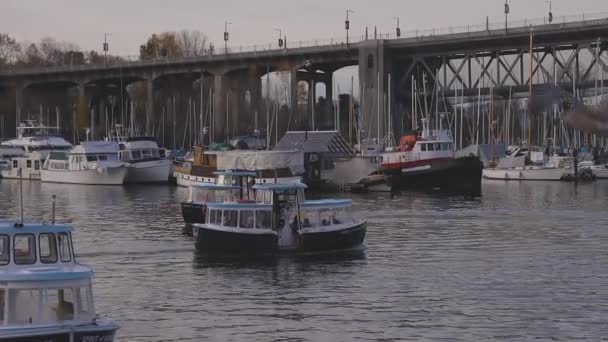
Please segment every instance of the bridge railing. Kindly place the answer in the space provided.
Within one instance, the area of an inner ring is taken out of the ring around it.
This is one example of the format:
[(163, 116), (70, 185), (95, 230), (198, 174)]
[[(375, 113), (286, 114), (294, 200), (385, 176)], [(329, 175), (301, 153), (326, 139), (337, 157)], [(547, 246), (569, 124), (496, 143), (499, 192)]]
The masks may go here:
[[(447, 26), (447, 27), (405, 31), (398, 37), (394, 33), (378, 33), (370, 32), (366, 35), (350, 35), (347, 45), (347, 37), (337, 38), (305, 40), (287, 40), (284, 48), (279, 48), (276, 42), (272, 43), (241, 46), (228, 46), (227, 51), (223, 48), (207, 49), (203, 55), (186, 57), (167, 57), (141, 60), (138, 56), (117, 56), (122, 59), (110, 63), (54, 66), (19, 68), (12, 68), (0, 70), (0, 75), (8, 75), (50, 73), (84, 70), (95, 70), (107, 68), (125, 68), (172, 63), (200, 62), (214, 60), (236, 59), (244, 57), (259, 56), (275, 56), (279, 54), (296, 54), (306, 52), (312, 52), (316, 49), (321, 49), (325, 51), (333, 49), (341, 50), (346, 49), (366, 40), (381, 39), (427, 39), (439, 36), (447, 36), (451, 35), (504, 30), (506, 26), (504, 22), (489, 22), (473, 25)], [(556, 16), (550, 24), (547, 17), (510, 21), (506, 24), (509, 30), (526, 29), (531, 26), (538, 31), (544, 31), (562, 28), (563, 24), (574, 23), (580, 26), (595, 24), (597, 20), (608, 19), (608, 12), (587, 14), (583, 13), (578, 15), (562, 16)]]

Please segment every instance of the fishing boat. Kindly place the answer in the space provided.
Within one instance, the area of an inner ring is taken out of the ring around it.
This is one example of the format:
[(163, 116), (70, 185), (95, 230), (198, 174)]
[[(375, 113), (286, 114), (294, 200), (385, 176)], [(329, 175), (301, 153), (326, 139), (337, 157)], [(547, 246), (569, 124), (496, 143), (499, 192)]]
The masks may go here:
[(449, 130), (428, 130), (428, 119), (423, 119), (423, 131), (418, 131), (402, 136), (398, 146), (392, 150), (387, 150), (382, 156), (382, 162), (381, 166), (387, 181), (392, 189), (405, 188), (411, 188), (472, 189), (480, 188), (483, 165), (478, 157), (473, 155), (461, 157), (456, 157), (453, 139)]
[(118, 150), (118, 143), (107, 141), (88, 141), (74, 147), (69, 152), (54, 152), (50, 153), (43, 166), (41, 174), (43, 182), (65, 183), (99, 185), (122, 185), (126, 178), (129, 166), (130, 165), (119, 160)]
[(29, 120), (17, 126), (17, 138), (5, 141), (0, 144), (3, 150), (8, 152), (3, 154), (0, 170), (0, 174), (3, 178), (16, 179), (20, 178), (20, 170), (22, 179), (37, 180), (41, 179), (41, 166), (51, 151), (67, 151), (73, 146), (64, 139), (58, 136), (59, 128), (42, 125), (33, 120)]
[(0, 340), (18, 342), (58, 342), (113, 341), (119, 326), (111, 320), (97, 315), (94, 304), (92, 285), (93, 271), (90, 267), (79, 264), (75, 258), (72, 239), (73, 227), (69, 225), (26, 222), (0, 221)]
[(366, 232), (367, 222), (353, 218), (350, 212), (352, 200), (326, 200), (306, 201), (304, 195), (305, 183), (291, 183), (289, 184), (256, 184), (251, 188), (255, 193), (255, 199), (247, 200), (212, 202), (207, 203), (205, 223), (193, 225), (193, 233), (197, 250), (201, 252), (249, 254), (287, 252), (317, 252), (357, 248), (363, 244)]

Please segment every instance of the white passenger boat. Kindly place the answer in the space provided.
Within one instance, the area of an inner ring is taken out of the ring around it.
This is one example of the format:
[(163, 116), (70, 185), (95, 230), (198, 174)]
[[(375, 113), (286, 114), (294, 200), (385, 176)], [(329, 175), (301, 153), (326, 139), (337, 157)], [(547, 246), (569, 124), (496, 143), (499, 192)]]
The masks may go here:
[(541, 164), (525, 165), (525, 157), (506, 157), (500, 160), (497, 166), (493, 168), (484, 168), (482, 174), (485, 179), (501, 180), (536, 181), (556, 181), (569, 179), (574, 173), (572, 166), (573, 158), (565, 157), (552, 157), (548, 158)]
[(305, 201), (304, 196), (305, 184), (299, 183), (291, 184), (256, 184), (251, 188), (255, 193), (255, 199), (206, 203), (205, 224), (193, 224), (193, 233), (197, 249), (205, 253), (228, 253), (247, 254), (285, 252), (305, 252), (342, 250), (355, 248), (363, 244), (366, 232), (367, 221), (354, 219), (350, 212), (352, 200), (331, 200)]
[(129, 164), (119, 160), (118, 155), (118, 144), (114, 142), (102, 141), (92, 141), (88, 142), (84, 142), (79, 145), (74, 147), (69, 153), (63, 152), (55, 152), (51, 153), (45, 162), (42, 172), (42, 182), (48, 182), (99, 185), (119, 185), (123, 184), (128, 172)]
[(20, 169), (23, 179), (38, 180), (41, 178), (41, 167), (47, 157), (51, 151), (67, 151), (73, 146), (64, 139), (58, 136), (58, 127), (52, 127), (41, 125), (31, 120), (21, 124), (17, 128), (17, 138), (5, 141), (0, 144), (1, 148), (10, 153), (4, 153), (0, 163), (0, 175), (4, 178), (18, 179), (20, 176)]
[(82, 342), (97, 341), (112, 342), (119, 327), (112, 320), (98, 316), (95, 309), (92, 287), (93, 269), (76, 262), (71, 235), (73, 229), (70, 225), (35, 223), (20, 223), (0, 221), (0, 341), (23, 342)]
[(171, 168), (171, 161), (161, 156), (160, 149), (155, 139), (148, 137), (134, 137), (132, 138), (127, 138), (126, 141), (119, 143), (120, 155), (121, 160), (130, 164), (125, 182), (128, 183), (155, 183), (168, 182)]

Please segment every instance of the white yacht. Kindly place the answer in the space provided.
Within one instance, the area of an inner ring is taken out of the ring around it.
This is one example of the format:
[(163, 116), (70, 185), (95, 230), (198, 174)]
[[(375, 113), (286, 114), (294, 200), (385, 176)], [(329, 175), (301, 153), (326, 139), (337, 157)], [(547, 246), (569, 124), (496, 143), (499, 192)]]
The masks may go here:
[(608, 164), (596, 164), (595, 165), (593, 161), (583, 161), (578, 164), (579, 171), (580, 170), (588, 169), (591, 170), (598, 180), (599, 179), (608, 179)]
[(526, 155), (516, 156), (508, 156), (499, 160), (497, 166), (483, 169), (483, 178), (497, 180), (511, 180), (524, 181), (528, 180), (545, 181), (555, 181), (566, 180), (572, 177), (574, 171), (572, 165), (575, 158), (569, 157), (558, 157), (560, 156), (546, 157), (542, 156), (542, 151), (539, 156), (530, 159), (535, 160), (541, 160), (540, 162), (532, 163), (526, 166)]
[(96, 341), (113, 342), (119, 326), (110, 319), (98, 316), (95, 309), (92, 287), (93, 269), (76, 262), (71, 235), (73, 228), (69, 225), (21, 222), (0, 221), (0, 341), (20, 341), (37, 342), (58, 341), (73, 342)]
[(119, 149), (117, 143), (106, 141), (91, 141), (89, 142), (83, 142), (79, 145), (75, 146), (69, 153), (65, 152), (52, 152), (46, 160), (41, 173), (43, 182), (67, 183), (97, 185), (120, 185), (124, 183), (129, 168), (129, 164), (119, 160), (118, 153)]
[(16, 179), (20, 177), (20, 172), (23, 179), (39, 180), (41, 177), (41, 168), (42, 164), (51, 151), (67, 151), (73, 146), (64, 139), (56, 135), (58, 132), (58, 127), (52, 127), (41, 125), (31, 120), (21, 124), (17, 128), (17, 138), (5, 141), (0, 144), (3, 151), (11, 151), (8, 153), (1, 152), (4, 155), (0, 164), (0, 173), (3, 178), (9, 178)]
[(135, 137), (133, 138), (127, 138), (126, 141), (119, 143), (120, 154), (120, 160), (130, 164), (125, 182), (128, 183), (153, 183), (168, 182), (172, 164), (171, 160), (161, 157), (160, 149), (155, 139), (147, 137)]

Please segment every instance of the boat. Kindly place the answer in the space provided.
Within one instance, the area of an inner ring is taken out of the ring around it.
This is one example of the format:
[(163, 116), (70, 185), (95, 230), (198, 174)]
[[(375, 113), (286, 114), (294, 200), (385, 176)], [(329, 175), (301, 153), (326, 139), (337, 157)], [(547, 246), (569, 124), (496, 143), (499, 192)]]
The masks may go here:
[(0, 341), (41, 342), (55, 341), (75, 342), (98, 341), (113, 342), (119, 326), (110, 319), (96, 315), (92, 287), (93, 270), (87, 266), (79, 264), (76, 260), (72, 240), (73, 226), (63, 224), (26, 222), (0, 221)]
[(88, 141), (74, 147), (68, 152), (54, 152), (50, 153), (43, 166), (41, 176), (43, 182), (82, 184), (97, 185), (122, 185), (126, 178), (129, 167), (127, 163), (120, 161), (118, 153), (119, 150), (117, 142), (105, 141)]
[(382, 152), (378, 144), (363, 142), (360, 153), (354, 156), (334, 160), (334, 178), (332, 181), (340, 190), (349, 191), (390, 191), (390, 188), (386, 182), (385, 176), (381, 169), (382, 157)]
[(256, 172), (256, 183), (289, 183), (300, 182), (304, 172), (302, 151), (250, 151), (244, 150), (222, 151), (204, 151), (201, 146), (195, 146), (192, 162), (186, 162), (180, 167), (176, 167), (174, 174), (178, 186), (189, 187), (204, 184), (214, 184), (216, 176), (215, 172), (225, 170), (238, 170)]
[(193, 225), (193, 234), (197, 250), (203, 253), (268, 254), (281, 253), (321, 252), (329, 251), (347, 250), (361, 247), (364, 242), (367, 224), (365, 220), (354, 219), (350, 212), (352, 200), (335, 200), (331, 199), (311, 201), (305, 200), (304, 191), (307, 187), (304, 183), (285, 183), (283, 184), (256, 184), (252, 186), (256, 198), (252, 200), (245, 200), (214, 202), (207, 203), (205, 223)]
[(172, 165), (172, 161), (166, 158), (166, 149), (159, 148), (157, 140), (153, 137), (139, 136), (127, 136), (127, 130), (120, 124), (116, 124), (111, 134), (106, 140), (118, 143), (120, 160), (127, 163), (131, 166), (128, 171), (125, 183), (157, 183), (168, 182), (171, 173)]
[(161, 152), (155, 138), (145, 137), (134, 137), (132, 138), (127, 138), (126, 141), (119, 143), (119, 151), (120, 160), (129, 164), (131, 167), (128, 168), (127, 176), (125, 180), (126, 183), (157, 183), (168, 182), (172, 165), (172, 161), (161, 156)]
[(580, 172), (574, 169), (574, 158), (565, 156), (543, 156), (541, 152), (532, 152), (537, 157), (531, 158), (537, 162), (531, 162), (526, 155), (519, 155), (519, 153), (514, 153), (499, 160), (497, 164), (492, 167), (484, 168), (482, 174), (484, 179), (497, 180), (538, 181), (547, 181), (592, 180), (596, 178), (591, 171), (582, 169)]
[(583, 170), (587, 169), (591, 170), (597, 179), (608, 179), (608, 164), (596, 164), (592, 161), (583, 161), (578, 164), (578, 166), (579, 170)]
[(479, 158), (475, 155), (456, 157), (453, 139), (449, 130), (428, 130), (428, 119), (423, 119), (423, 130), (412, 132), (401, 137), (399, 144), (396, 148), (388, 149), (383, 153), (381, 168), (391, 189), (412, 188), (473, 190), (480, 189), (483, 165)]
[(189, 189), (189, 196), (187, 200), (181, 203), (182, 215), (187, 228), (191, 228), (191, 224), (201, 223), (205, 223), (206, 203), (217, 201), (222, 201), (229, 196), (233, 196), (235, 200), (251, 200), (253, 195), (250, 187), (255, 181), (256, 174), (254, 172), (226, 170), (227, 171), (214, 171), (215, 183), (205, 183), (192, 185)]
[(57, 135), (59, 128), (42, 125), (33, 120), (29, 120), (17, 126), (17, 138), (0, 143), (1, 148), (11, 151), (7, 156), (3, 157), (0, 166), (0, 174), (3, 178), (12, 179), (16, 179), (20, 178), (32, 180), (41, 180), (41, 166), (51, 151), (67, 151), (73, 146), (64, 139)]

